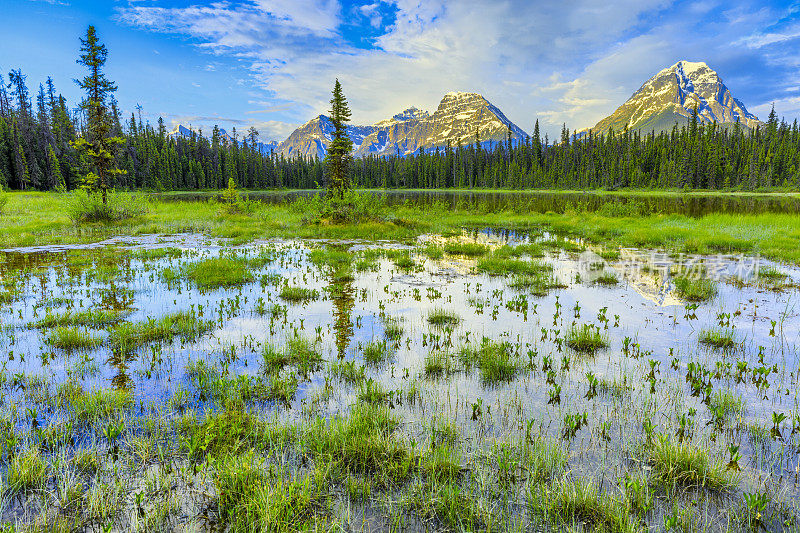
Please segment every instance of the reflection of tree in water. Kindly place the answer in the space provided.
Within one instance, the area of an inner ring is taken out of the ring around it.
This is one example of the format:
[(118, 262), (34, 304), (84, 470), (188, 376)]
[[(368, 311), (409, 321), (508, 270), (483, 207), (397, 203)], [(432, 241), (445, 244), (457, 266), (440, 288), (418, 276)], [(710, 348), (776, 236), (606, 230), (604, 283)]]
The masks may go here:
[(131, 390), (133, 387), (133, 381), (128, 372), (129, 364), (135, 357), (134, 351), (129, 351), (118, 349), (113, 349), (110, 355), (107, 364), (116, 369), (117, 371), (111, 380), (112, 386), (118, 390)]
[(333, 326), (335, 331), (337, 352), (338, 358), (344, 358), (351, 339), (353, 335), (353, 325), (351, 319), (352, 311), (355, 305), (355, 297), (356, 291), (352, 274), (352, 261), (345, 263), (340, 263), (328, 273), (329, 284), (328, 289), (334, 305), (333, 313), (334, 321)]
[(118, 311), (132, 310), (135, 297), (133, 289), (123, 286), (118, 286), (112, 281), (108, 287), (102, 287), (96, 290), (94, 303), (103, 309)]

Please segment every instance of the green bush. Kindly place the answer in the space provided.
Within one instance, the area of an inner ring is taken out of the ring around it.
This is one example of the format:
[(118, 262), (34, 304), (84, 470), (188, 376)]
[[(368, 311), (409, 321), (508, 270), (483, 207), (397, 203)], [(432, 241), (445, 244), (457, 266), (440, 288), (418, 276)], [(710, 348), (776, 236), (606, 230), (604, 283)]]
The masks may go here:
[(380, 195), (359, 192), (350, 190), (344, 193), (342, 198), (333, 197), (319, 194), (309, 197), (302, 197), (295, 200), (290, 206), (294, 211), (303, 214), (303, 223), (316, 223), (325, 222), (337, 224), (356, 223), (385, 220), (382, 213), (386, 204), (384, 197)]
[(148, 209), (147, 200), (143, 195), (124, 192), (109, 191), (107, 195), (107, 203), (103, 204), (102, 197), (99, 193), (89, 194), (85, 189), (79, 189), (66, 196), (64, 203), (68, 215), (75, 223), (108, 222), (120, 221), (136, 217), (146, 213)]
[(227, 189), (223, 190), (218, 200), (212, 197), (211, 202), (220, 202), (220, 211), (227, 214), (253, 215), (259, 208), (261, 204), (255, 200), (251, 200), (246, 196), (242, 196), (236, 186), (234, 180), (230, 177)]

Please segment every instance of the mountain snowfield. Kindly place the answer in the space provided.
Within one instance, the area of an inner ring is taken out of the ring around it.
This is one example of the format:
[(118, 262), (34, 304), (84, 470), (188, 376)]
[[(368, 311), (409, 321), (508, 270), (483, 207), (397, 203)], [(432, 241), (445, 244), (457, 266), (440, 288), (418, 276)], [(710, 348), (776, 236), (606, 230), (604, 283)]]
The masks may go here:
[(756, 116), (748, 112), (743, 103), (733, 97), (730, 91), (716, 72), (703, 62), (693, 62), (682, 60), (671, 66), (662, 70), (648, 80), (622, 105), (609, 116), (598, 122), (591, 130), (596, 134), (606, 133), (611, 129), (619, 132), (627, 125), (629, 129), (650, 132), (670, 131), (676, 122), (680, 125), (685, 124), (696, 106), (700, 123), (733, 124), (738, 118), (741, 124), (750, 128), (762, 124)]
[[(354, 144), (354, 157), (404, 155), (422, 151), (429, 152), (441, 147), (473, 144), (478, 133), (483, 147), (507, 140), (510, 131), (513, 142), (525, 139), (526, 133), (511, 121), (496, 107), (480, 94), (465, 92), (451, 92), (444, 95), (434, 113), (412, 107), (372, 125), (348, 125), (347, 131)], [(753, 128), (763, 123), (732, 95), (718, 74), (705, 63), (682, 60), (662, 70), (648, 80), (623, 104), (591, 129), (594, 134), (604, 134), (611, 130), (620, 131), (627, 125), (629, 129), (650, 132), (670, 131), (676, 123), (685, 124), (696, 106), (701, 123), (733, 124), (738, 119), (743, 126)], [(333, 126), (327, 115), (319, 115), (299, 127), (283, 141), (257, 142), (258, 149), (264, 154), (275, 153), (287, 157), (324, 157), (332, 138)], [(179, 124), (170, 135), (191, 136), (193, 131)], [(223, 140), (233, 142), (225, 130), (220, 130)], [(588, 132), (588, 128), (576, 134), (581, 138)]]

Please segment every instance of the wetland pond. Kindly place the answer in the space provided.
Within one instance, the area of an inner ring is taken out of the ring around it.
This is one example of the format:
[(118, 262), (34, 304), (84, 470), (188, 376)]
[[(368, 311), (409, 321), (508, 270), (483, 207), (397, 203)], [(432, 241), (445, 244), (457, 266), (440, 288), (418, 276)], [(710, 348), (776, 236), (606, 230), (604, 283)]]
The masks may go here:
[[(274, 239), (236, 247), (198, 235), (124, 237), (88, 246), (54, 246), (6, 251), (0, 262), (0, 473), (0, 519), (19, 526), (63, 523), (89, 530), (238, 528), (252, 495), (222, 475), (239, 454), (266, 479), (260, 519), (286, 525), (268, 531), (289, 531), (324, 522), (348, 531), (527, 530), (556, 525), (613, 531), (683, 529), (797, 531), (800, 412), (798, 405), (798, 268), (742, 256), (682, 256), (637, 249), (602, 249), (552, 235), (487, 229), (448, 235), (426, 235), (411, 243)], [(293, 483), (307, 499), (287, 503), (278, 497)], [(282, 523), (281, 505), (290, 505), (294, 522)], [(227, 452), (218, 444), (236, 436)], [(355, 419), (370, 427), (357, 431)]]

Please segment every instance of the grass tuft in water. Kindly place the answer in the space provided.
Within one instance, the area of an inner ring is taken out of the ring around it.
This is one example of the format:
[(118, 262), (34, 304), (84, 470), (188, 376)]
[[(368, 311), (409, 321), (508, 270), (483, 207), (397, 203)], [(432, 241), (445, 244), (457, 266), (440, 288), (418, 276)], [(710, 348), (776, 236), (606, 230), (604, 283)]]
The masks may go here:
[(161, 341), (168, 341), (177, 336), (184, 341), (191, 341), (214, 329), (215, 323), (210, 320), (206, 321), (200, 320), (193, 312), (180, 311), (163, 317), (157, 320), (152, 318), (142, 322), (128, 322), (120, 323), (109, 331), (109, 342), (113, 350), (127, 353), (152, 342)]
[(734, 348), (739, 344), (732, 328), (713, 328), (701, 330), (698, 335), (698, 341), (702, 344), (718, 349), (725, 350), (730, 350)]
[(215, 463), (213, 481), (217, 491), (219, 512), (231, 531), (261, 531), (267, 533), (314, 530), (325, 521), (328, 510), (328, 497), (325, 491), (326, 473), (319, 469), (305, 475), (292, 477), (289, 473), (267, 469), (252, 453), (241, 456), (227, 455)]
[(201, 289), (211, 289), (245, 284), (254, 280), (252, 273), (248, 269), (247, 264), (245, 260), (222, 257), (218, 257), (186, 265), (183, 269), (183, 275), (197, 285)]
[(459, 255), (469, 257), (473, 257), (484, 256), (489, 252), (489, 248), (487, 246), (476, 243), (471, 243), (453, 242), (446, 244), (443, 248), (444, 252), (453, 255)]
[(330, 364), (329, 373), (332, 376), (336, 376), (344, 382), (351, 385), (360, 383), (366, 379), (366, 367), (356, 364), (356, 362), (351, 360), (352, 361), (335, 361)]
[(617, 274), (614, 272), (605, 272), (594, 280), (595, 283), (600, 285), (609, 286), (618, 285), (619, 281)]
[(486, 523), (492, 520), (490, 512), (482, 508), (472, 495), (455, 480), (447, 480), (443, 482), (429, 482), (415, 486), (410, 497), (410, 503), (418, 515), (435, 520), (445, 526), (447, 530), (458, 531), (468, 531), (489, 530), (484, 527)]
[(427, 319), (428, 323), (435, 326), (450, 326), (458, 324), (462, 319), (453, 311), (439, 308), (433, 310), (428, 314)]
[(587, 324), (579, 326), (574, 325), (569, 328), (566, 333), (565, 341), (568, 346), (577, 352), (588, 354), (593, 354), (599, 350), (604, 349), (608, 347), (608, 340), (606, 335), (602, 334), (598, 326)]
[(281, 298), (288, 301), (295, 302), (314, 300), (319, 299), (319, 294), (318, 290), (301, 287), (284, 286), (279, 294)]
[(510, 342), (497, 342), (484, 338), (478, 347), (463, 347), (459, 353), (459, 358), (466, 369), (476, 366), (480, 369), (483, 381), (489, 383), (505, 382), (513, 380), (521, 368), (518, 356)]
[(88, 349), (100, 346), (103, 342), (103, 336), (94, 334), (83, 328), (58, 327), (51, 331), (45, 340), (47, 344), (55, 348), (69, 352), (81, 349)]
[(396, 317), (387, 317), (384, 321), (384, 334), (387, 339), (395, 342), (399, 341), (402, 337), (404, 332), (404, 328), (401, 319)]
[(357, 402), (351, 409), (349, 415), (334, 417), (331, 421), (320, 417), (307, 428), (309, 438), (305, 442), (308, 452), (318, 460), (326, 462), (335, 461), (344, 474), (356, 474), (371, 475), (374, 482), (379, 485), (384, 485), (404, 479), (409, 475), (412, 467), (411, 457), (405, 445), (393, 435), (394, 429), (398, 426), (398, 422), (385, 404), (380, 404)]
[(48, 310), (44, 317), (33, 323), (32, 327), (39, 329), (43, 329), (57, 327), (80, 326), (97, 328), (118, 322), (123, 318), (126, 313), (121, 311), (105, 310), (100, 309), (77, 312), (68, 311), (61, 313), (51, 314)]
[(431, 377), (437, 377), (448, 376), (456, 372), (458, 369), (456, 362), (452, 354), (446, 351), (437, 350), (427, 354), (424, 361), (425, 375)]
[(391, 351), (388, 346), (386, 341), (372, 341), (362, 346), (362, 352), (365, 362), (372, 364), (378, 364), (384, 362), (391, 355)]
[(729, 389), (715, 389), (711, 397), (709, 403), (709, 408), (715, 411), (720, 412), (727, 417), (731, 417), (743, 414), (745, 409), (742, 397)]
[(550, 489), (543, 487), (531, 490), (530, 498), (533, 514), (542, 517), (548, 523), (574, 524), (581, 523), (589, 530), (612, 533), (634, 533), (638, 528), (628, 511), (627, 507), (618, 499), (606, 493), (601, 493), (594, 484), (583, 480), (565, 481), (556, 484), (555, 488)]
[(18, 491), (22, 492), (43, 489), (46, 483), (48, 466), (37, 448), (32, 447), (27, 449), (22, 453), (13, 456), (6, 472), (6, 484), (11, 491)]
[(673, 281), (676, 293), (680, 298), (690, 302), (700, 302), (708, 300), (714, 297), (717, 293), (716, 284), (711, 280), (703, 278), (683, 277), (674, 277)]
[(725, 468), (725, 464), (720, 460), (711, 456), (708, 450), (695, 447), (688, 443), (677, 443), (665, 435), (658, 435), (653, 444), (648, 447), (647, 461), (652, 468), (650, 476), (652, 483), (668, 488), (673, 488), (677, 486), (701, 488), (720, 490), (730, 488), (736, 485), (737, 478), (735, 473)]
[(479, 261), (477, 265), (477, 270), (492, 276), (517, 275), (521, 276), (526, 275), (532, 276), (544, 272), (552, 272), (553, 268), (551, 265), (534, 261), (528, 261), (516, 259), (509, 259), (501, 256), (499, 257), (494, 254)]
[(517, 290), (526, 290), (535, 296), (542, 297), (547, 295), (551, 289), (562, 288), (565, 286), (557, 278), (550, 273), (544, 272), (540, 272), (532, 275), (519, 275), (515, 277), (509, 282), (508, 287)]

